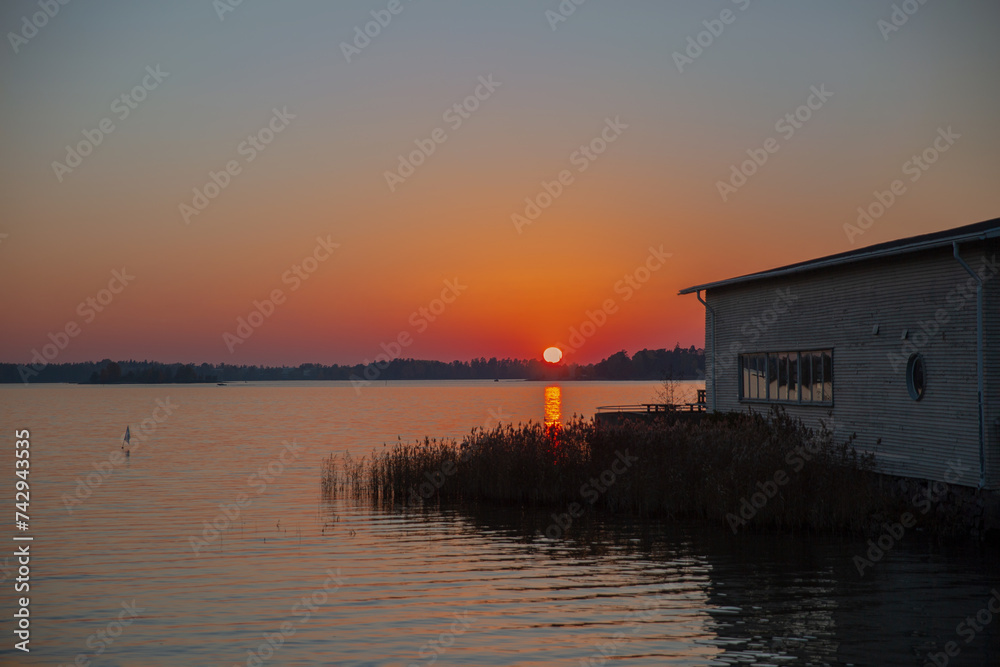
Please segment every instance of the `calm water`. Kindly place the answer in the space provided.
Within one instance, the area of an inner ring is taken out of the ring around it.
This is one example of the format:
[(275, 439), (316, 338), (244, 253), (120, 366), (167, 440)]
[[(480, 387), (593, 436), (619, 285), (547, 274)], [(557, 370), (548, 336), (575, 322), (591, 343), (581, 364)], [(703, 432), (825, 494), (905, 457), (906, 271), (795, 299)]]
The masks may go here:
[[(985, 608), (1000, 579), (998, 553), (972, 548), (937, 548), (912, 533), (861, 578), (851, 560), (866, 544), (824, 537), (732, 536), (724, 526), (658, 525), (586, 515), (559, 541), (543, 537), (551, 512), (441, 509), (405, 513), (385, 511), (342, 499), (325, 505), (319, 494), (319, 460), (332, 451), (360, 456), (381, 444), (433, 435), (460, 436), (472, 428), (502, 421), (566, 419), (574, 413), (590, 415), (598, 404), (652, 401), (657, 387), (652, 383), (567, 383), (555, 388), (539, 383), (441, 382), (366, 387), (359, 395), (346, 383), (91, 387), (49, 385), (0, 387), (0, 423), (3, 427), (3, 497), (13, 519), (14, 429), (31, 429), (30, 516), (31, 554), (31, 654), (13, 651), (13, 544), (4, 552), (1, 664), (67, 664), (122, 665), (504, 665), (508, 664), (625, 665), (920, 665), (951, 640), (961, 651), (949, 665), (1000, 665), (1000, 617), (974, 631), (958, 624)], [(132, 456), (120, 465), (108, 464), (127, 423), (132, 427)], [(141, 423), (161, 417), (153, 435), (141, 439)], [(153, 410), (169, 399), (172, 414)]]

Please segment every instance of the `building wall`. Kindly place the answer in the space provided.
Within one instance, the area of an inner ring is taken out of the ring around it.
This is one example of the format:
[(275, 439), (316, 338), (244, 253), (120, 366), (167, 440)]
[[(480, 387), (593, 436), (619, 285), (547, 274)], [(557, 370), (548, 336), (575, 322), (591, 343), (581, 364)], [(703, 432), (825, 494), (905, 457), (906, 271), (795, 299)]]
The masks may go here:
[[(988, 488), (1000, 489), (1000, 273), (989, 274), (984, 285), (984, 340), (986, 424), (986, 465)], [(979, 268), (981, 257), (985, 256), (991, 263), (1000, 260), (1000, 243), (987, 243), (977, 247), (971, 246), (967, 251), (964, 247), (960, 249), (962, 257), (975, 269)]]
[[(739, 353), (833, 349), (834, 393), (833, 406), (782, 404), (790, 414), (813, 426), (820, 418), (831, 422), (839, 439), (856, 432), (858, 449), (874, 452), (882, 469), (887, 473), (976, 486), (980, 479), (976, 361), (976, 309), (975, 290), (965, 299), (959, 291), (970, 277), (952, 255), (950, 248), (881, 259), (708, 290), (706, 300), (716, 313), (715, 333), (719, 356), (713, 355), (710, 313), (706, 312), (706, 360), (709, 408), (721, 411), (767, 411), (767, 404), (739, 400)], [(986, 391), (988, 402), (988, 488), (1000, 489), (1000, 411), (995, 388), (1000, 387), (1000, 353), (996, 346), (1000, 322), (1000, 277), (987, 284), (986, 348), (989, 352)], [(928, 386), (922, 400), (914, 402), (907, 390), (905, 361), (915, 346), (924, 357)], [(961, 256), (976, 270), (984, 253), (997, 251), (996, 243), (964, 245)], [(949, 468), (949, 462), (959, 462), (961, 469)], [(713, 381), (718, 403), (713, 404)], [(947, 321), (935, 323), (936, 315)]]

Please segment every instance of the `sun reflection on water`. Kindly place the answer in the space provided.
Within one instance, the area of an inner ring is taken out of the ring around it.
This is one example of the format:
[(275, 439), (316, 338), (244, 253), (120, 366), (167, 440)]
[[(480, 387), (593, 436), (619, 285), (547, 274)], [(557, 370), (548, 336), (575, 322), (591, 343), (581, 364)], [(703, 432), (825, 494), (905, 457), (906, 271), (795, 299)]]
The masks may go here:
[(544, 391), (544, 423), (546, 427), (555, 426), (560, 426), (562, 422), (561, 401), (561, 386), (547, 386)]

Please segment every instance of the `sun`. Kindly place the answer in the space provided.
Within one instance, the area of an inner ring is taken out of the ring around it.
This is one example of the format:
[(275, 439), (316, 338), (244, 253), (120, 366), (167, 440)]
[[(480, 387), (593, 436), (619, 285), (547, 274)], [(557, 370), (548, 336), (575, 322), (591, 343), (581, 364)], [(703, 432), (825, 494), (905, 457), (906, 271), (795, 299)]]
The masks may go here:
[(557, 347), (549, 347), (543, 351), (543, 356), (544, 360), (550, 363), (558, 363), (562, 359), (563, 355), (562, 351)]

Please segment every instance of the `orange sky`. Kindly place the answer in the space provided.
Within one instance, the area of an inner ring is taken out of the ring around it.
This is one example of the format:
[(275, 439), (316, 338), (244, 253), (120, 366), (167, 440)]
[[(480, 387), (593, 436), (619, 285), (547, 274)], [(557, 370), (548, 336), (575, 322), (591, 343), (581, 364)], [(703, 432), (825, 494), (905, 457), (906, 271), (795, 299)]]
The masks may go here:
[[(291, 8), (246, 2), (221, 21), (210, 6), (67, 5), (37, 35), (0, 59), (5, 89), (0, 236), (0, 360), (22, 362), (72, 321), (81, 327), (55, 361), (130, 358), (217, 363), (357, 363), (407, 332), (414, 338), (401, 354), (421, 358), (538, 357), (613, 298), (615, 311), (566, 361), (592, 362), (616, 351), (704, 344), (704, 313), (695, 298), (675, 295), (683, 287), (896, 238), (999, 216), (995, 75), (997, 6), (926, 4), (899, 29), (884, 36), (878, 22), (890, 16), (892, 2), (848, 3), (819, 7), (747, 5), (741, 2), (604, 5), (590, 2), (553, 30), (537, 2), (449, 4), (427, 0), (405, 7), (350, 63), (339, 47), (380, 3)], [(908, 189), (870, 229), (851, 243), (843, 227), (898, 177)], [(277, 288), (286, 300), (231, 353), (223, 337)], [(771, 137), (778, 149), (724, 202), (717, 185)], [(727, 7), (736, 18), (679, 72), (675, 56)], [(78, 309), (124, 267), (136, 278), (88, 323)], [(181, 208), (232, 160), (239, 170), (202, 212), (186, 221)], [(948, 126), (961, 137), (914, 181), (902, 170)], [(52, 167), (106, 117), (116, 126), (71, 172)], [(340, 245), (296, 289), (281, 277), (315, 250), (318, 236)], [(418, 143), (435, 148), (404, 181), (389, 189), (386, 176)], [(819, 85), (832, 92), (789, 137), (779, 121), (802, 107)], [(274, 125), (274, 110), (294, 116), (250, 162), (246, 138)], [(416, 324), (451, 279), (466, 287), (425, 328)], [(669, 256), (636, 291), (621, 286), (660, 246)], [(547, 184), (558, 195), (529, 226), (513, 222)], [(114, 101), (145, 80), (151, 87), (123, 120)], [(0, 9), (0, 25), (14, 30), (26, 8)], [(168, 72), (153, 88), (146, 67)], [(579, 150), (590, 143), (604, 151), (589, 160)], [(447, 111), (465, 102), (467, 118)]]

